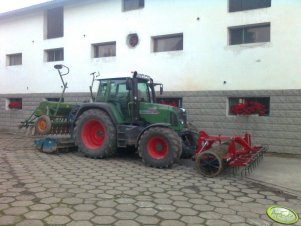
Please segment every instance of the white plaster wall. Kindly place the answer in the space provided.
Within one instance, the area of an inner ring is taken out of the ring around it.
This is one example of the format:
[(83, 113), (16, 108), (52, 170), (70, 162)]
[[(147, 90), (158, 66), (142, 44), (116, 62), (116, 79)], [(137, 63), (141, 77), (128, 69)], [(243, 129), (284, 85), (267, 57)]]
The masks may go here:
[[(60, 90), (60, 81), (56, 71), (52, 68), (55, 63), (44, 62), (44, 49), (64, 47), (65, 53), (65, 59), (63, 63), (70, 67), (71, 71), (69, 75), (65, 77), (69, 85), (68, 91), (78, 92), (87, 91), (91, 80), (90, 73), (98, 70), (103, 77), (116, 76), (129, 76), (131, 71), (135, 70), (152, 76), (156, 81), (163, 82), (166, 90), (239, 90), (262, 89), (301, 89), (300, 45), (301, 31), (299, 24), (299, 18), (301, 14), (301, 0), (273, 0), (270, 8), (228, 13), (228, 0), (145, 0), (145, 8), (137, 10), (122, 12), (121, 5), (121, 0), (111, 0), (69, 5), (65, 7), (65, 26), (63, 38), (44, 40), (43, 31), (44, 16), (42, 12), (0, 21), (0, 93), (15, 93), (56, 92)], [(228, 27), (263, 22), (271, 22), (271, 42), (255, 44), (228, 46)], [(180, 51), (156, 53), (151, 52), (151, 36), (184, 33), (184, 50)], [(117, 57), (91, 59), (91, 44), (116, 40), (117, 44)], [(23, 64), (19, 66), (6, 66), (6, 54), (22, 52), (23, 56)], [(126, 36), (131, 33), (138, 33), (141, 42), (136, 48), (130, 49), (126, 44)]]

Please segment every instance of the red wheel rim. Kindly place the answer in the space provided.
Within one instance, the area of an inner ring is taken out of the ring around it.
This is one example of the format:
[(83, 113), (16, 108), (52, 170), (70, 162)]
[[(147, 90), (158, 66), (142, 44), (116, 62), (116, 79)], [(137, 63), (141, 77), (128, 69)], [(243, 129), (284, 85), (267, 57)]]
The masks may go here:
[(95, 149), (93, 150), (100, 148), (103, 144), (105, 140), (106, 134), (105, 129), (102, 123), (96, 120), (90, 120), (84, 124), (81, 135), (84, 145), (90, 149)]
[(39, 130), (43, 132), (44, 131), (46, 130), (47, 124), (45, 119), (39, 119), (38, 123), (37, 121), (37, 126)]
[(168, 144), (166, 140), (160, 137), (156, 136), (150, 139), (147, 144), (147, 149), (150, 156), (155, 159), (163, 159), (168, 154), (169, 148)]

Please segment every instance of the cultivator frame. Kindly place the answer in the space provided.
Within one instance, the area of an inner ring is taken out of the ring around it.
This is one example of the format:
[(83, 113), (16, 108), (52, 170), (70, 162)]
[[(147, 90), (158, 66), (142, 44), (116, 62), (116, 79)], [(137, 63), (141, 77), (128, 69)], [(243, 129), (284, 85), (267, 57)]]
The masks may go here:
[(251, 141), (251, 135), (248, 133), (246, 133), (242, 136), (226, 136), (218, 135), (214, 136), (210, 135), (203, 131), (200, 131), (198, 141), (197, 147), (195, 151), (194, 156), (196, 163), (197, 168), (202, 175), (210, 177), (214, 177), (218, 175), (222, 172), (225, 167), (231, 167), (234, 173), (236, 173), (240, 167), (243, 167), (241, 171), (241, 176), (245, 176), (253, 170), (253, 168), (257, 166), (259, 162), (263, 157), (263, 155), (268, 149), (267, 145), (256, 146), (252, 146)]

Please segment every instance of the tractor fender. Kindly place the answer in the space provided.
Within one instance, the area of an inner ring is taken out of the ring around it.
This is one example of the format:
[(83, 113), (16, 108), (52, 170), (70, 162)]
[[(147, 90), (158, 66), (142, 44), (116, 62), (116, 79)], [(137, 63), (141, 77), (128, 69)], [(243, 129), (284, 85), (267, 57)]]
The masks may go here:
[(88, 110), (93, 109), (98, 109), (103, 111), (106, 112), (112, 121), (115, 126), (117, 123), (117, 122), (116, 118), (115, 118), (110, 106), (104, 103), (83, 103), (85, 104), (81, 104), (78, 109), (73, 122), (73, 126), (75, 123), (75, 122), (82, 113)]
[(171, 124), (167, 123), (154, 123), (156, 124), (152, 124), (146, 127), (141, 131), (137, 137), (135, 144), (135, 147), (138, 147), (138, 144), (141, 137), (144, 132), (149, 129), (154, 127), (158, 127), (171, 128)]

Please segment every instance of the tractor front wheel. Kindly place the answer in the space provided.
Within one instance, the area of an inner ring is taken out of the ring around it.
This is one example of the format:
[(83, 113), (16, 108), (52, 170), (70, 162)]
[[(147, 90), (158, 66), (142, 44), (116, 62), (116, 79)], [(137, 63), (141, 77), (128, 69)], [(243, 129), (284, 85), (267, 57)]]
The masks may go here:
[(95, 109), (91, 109), (86, 111), (80, 116), (76, 122), (75, 129), (74, 128), (75, 141), (78, 146), (80, 151), (88, 157), (95, 158), (103, 158), (108, 157), (114, 154), (116, 150), (116, 130), (109, 116), (103, 111)]
[(181, 139), (176, 132), (169, 128), (159, 127), (154, 127), (145, 131), (142, 135), (139, 141), (138, 150), (139, 154), (146, 165), (155, 167), (160, 168), (166, 168), (171, 167), (174, 162), (178, 159), (181, 153)]

